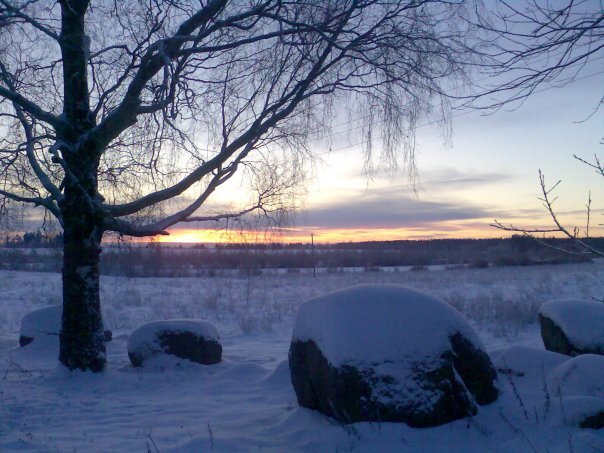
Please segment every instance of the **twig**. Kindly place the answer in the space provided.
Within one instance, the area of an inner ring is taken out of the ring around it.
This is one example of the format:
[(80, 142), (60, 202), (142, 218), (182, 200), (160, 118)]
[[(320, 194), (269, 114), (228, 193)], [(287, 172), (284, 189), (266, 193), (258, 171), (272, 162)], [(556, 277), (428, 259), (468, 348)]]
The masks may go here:
[[(146, 441), (147, 449), (147, 453), (160, 453), (160, 452), (150, 433), (145, 436), (148, 438), (151, 443), (151, 445), (147, 442)], [(152, 451), (151, 447), (152, 445), (153, 449)]]
[(525, 440), (530, 447), (533, 452), (538, 453), (538, 451), (530, 440), (522, 430), (513, 425), (511, 421), (507, 418), (500, 408), (499, 413), (499, 414), (502, 419), (515, 433), (520, 435), (521, 436), (523, 440)]
[[(543, 204), (550, 217), (553, 222), (555, 227), (542, 229), (533, 229), (517, 227), (512, 224), (505, 225), (495, 219), (491, 226), (505, 231), (509, 231), (521, 233), (525, 235), (531, 235), (531, 233), (560, 233), (573, 240), (578, 250), (574, 251), (551, 245), (532, 236), (535, 240), (541, 244), (568, 254), (583, 255), (590, 254), (604, 258), (604, 252), (593, 247), (584, 240), (589, 238), (589, 232), (591, 216), (591, 208), (592, 200), (590, 191), (586, 205), (587, 211), (587, 217), (586, 234), (585, 238), (580, 238), (578, 228), (575, 227), (572, 232), (562, 225), (554, 208), (554, 204), (558, 199), (557, 195), (552, 198), (553, 193), (560, 183), (560, 180), (550, 187), (546, 185), (544, 174), (539, 169), (539, 177), (542, 196), (538, 198)], [(596, 156), (594, 165), (581, 159), (577, 158), (579, 160), (598, 170), (604, 177), (604, 170)]]
[(214, 448), (214, 439), (213, 432), (211, 428), (210, 423), (208, 423), (207, 426), (208, 431), (209, 435), (210, 444), (210, 448), (213, 452)]

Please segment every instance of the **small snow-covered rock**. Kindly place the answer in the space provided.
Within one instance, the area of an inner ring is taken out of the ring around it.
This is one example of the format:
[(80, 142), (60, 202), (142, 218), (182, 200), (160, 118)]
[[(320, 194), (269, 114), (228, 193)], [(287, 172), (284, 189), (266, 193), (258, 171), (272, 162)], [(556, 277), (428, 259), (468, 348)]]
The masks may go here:
[(550, 372), (547, 378), (547, 385), (551, 393), (556, 397), (585, 396), (600, 398), (604, 398), (604, 357), (600, 355), (588, 354), (584, 354), (565, 361)]
[[(25, 346), (33, 342), (35, 338), (58, 342), (62, 323), (62, 305), (55, 305), (33, 311), (23, 317), (21, 324), (19, 342), (20, 346)], [(109, 330), (105, 330), (104, 335), (105, 342), (111, 341), (113, 333)]]
[(567, 355), (592, 354), (604, 354), (604, 303), (573, 299), (556, 300), (545, 303), (540, 308), (539, 317), (541, 329), (541, 335), (546, 349)]
[(493, 362), (497, 370), (501, 373), (542, 379), (554, 368), (569, 359), (569, 357), (561, 354), (545, 350), (523, 346), (515, 345), (504, 350), (495, 358)]
[(585, 396), (569, 396), (571, 397), (561, 398), (553, 403), (554, 408), (559, 405), (563, 422), (566, 424), (583, 428), (600, 429), (604, 428), (604, 399)]
[(477, 335), (461, 315), (452, 307), (427, 295), (396, 285), (359, 285), (307, 301), (300, 307), (295, 324), (289, 355), (292, 382), (301, 406), (320, 411), (344, 423), (364, 421), (387, 421), (402, 422), (419, 427), (434, 426), (477, 413), (475, 402), (487, 405), (497, 399), (499, 392), (496, 384), (497, 374)]
[(20, 346), (25, 346), (34, 341), (35, 338), (41, 338), (48, 339), (48, 336), (53, 336), (57, 342), (61, 327), (62, 305), (54, 305), (33, 311), (24, 316), (21, 323), (19, 342)]
[(167, 320), (151, 322), (140, 327), (131, 334), (127, 344), (128, 354), (133, 366), (138, 367), (142, 366), (146, 360), (163, 354), (175, 356), (182, 359), (187, 359), (193, 362), (208, 365), (220, 362), (222, 354), (222, 348), (217, 330), (213, 324), (200, 320), (184, 319), (182, 320)]

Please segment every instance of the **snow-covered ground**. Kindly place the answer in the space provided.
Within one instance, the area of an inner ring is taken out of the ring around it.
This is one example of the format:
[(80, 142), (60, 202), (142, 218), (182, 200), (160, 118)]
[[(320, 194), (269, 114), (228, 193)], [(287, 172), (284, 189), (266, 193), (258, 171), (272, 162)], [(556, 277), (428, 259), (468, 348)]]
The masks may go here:
[[(191, 452), (303, 451), (518, 452), (581, 452), (604, 451), (604, 430), (581, 429), (572, 425), (569, 407), (547, 387), (548, 372), (558, 362), (532, 356), (521, 347), (509, 356), (531, 368), (524, 376), (500, 374), (501, 398), (490, 406), (480, 407), (476, 417), (428, 429), (414, 429), (402, 424), (365, 423), (343, 426), (318, 413), (298, 407), (289, 376), (287, 354), (297, 306), (309, 298), (358, 283), (398, 283), (448, 301), (468, 318), (495, 359), (510, 345), (543, 349), (536, 316), (542, 302), (554, 298), (602, 298), (604, 294), (604, 263), (537, 267), (441, 270), (417, 272), (370, 272), (321, 274), (315, 279), (304, 273), (267, 273), (257, 276), (133, 279), (112, 276), (102, 279), (102, 298), (106, 328), (113, 329), (113, 340), (108, 345), (109, 368), (104, 374), (68, 373), (56, 365), (57, 343), (51, 341), (17, 347), (21, 317), (35, 309), (60, 303), (60, 274), (0, 271), (0, 451), (166, 451)], [(126, 347), (128, 335), (146, 321), (172, 318), (200, 318), (215, 323), (221, 335), (224, 362), (210, 366), (187, 364), (134, 370), (129, 364)], [(588, 377), (597, 381), (601, 376)]]

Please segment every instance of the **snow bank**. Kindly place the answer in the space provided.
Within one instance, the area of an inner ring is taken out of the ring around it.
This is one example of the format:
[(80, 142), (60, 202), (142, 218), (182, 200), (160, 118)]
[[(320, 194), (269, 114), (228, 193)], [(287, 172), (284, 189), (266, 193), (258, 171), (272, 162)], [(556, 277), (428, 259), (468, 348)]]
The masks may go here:
[(543, 379), (551, 370), (567, 360), (569, 360), (568, 356), (545, 350), (524, 346), (516, 345), (508, 348), (501, 352), (494, 360), (494, 364), (498, 371), (506, 373), (511, 373), (518, 376), (523, 376)]
[(540, 309), (540, 314), (548, 318), (560, 327), (573, 345), (581, 349), (591, 349), (604, 348), (604, 303), (574, 299), (561, 299), (547, 302), (542, 305)]
[[(58, 351), (34, 356), (37, 341), (25, 348), (15, 348), (22, 318), (34, 309), (55, 304), (61, 299), (60, 274), (0, 271), (0, 383), (0, 451), (91, 451), (124, 452), (155, 451), (180, 453), (265, 451), (276, 452), (397, 452), (448, 453), (471, 452), (604, 452), (604, 430), (583, 429), (563, 422), (558, 397), (551, 395), (549, 415), (543, 418), (543, 377), (501, 377), (502, 395), (474, 417), (435, 428), (414, 429), (400, 423), (360, 423), (343, 427), (317, 412), (297, 407), (286, 358), (296, 309), (301, 302), (342, 287), (363, 282), (404, 284), (440, 297), (466, 301), (462, 307), (480, 309), (498, 317), (497, 308), (482, 303), (496, 293), (529, 304), (555, 297), (570, 297), (574, 294), (604, 295), (604, 261), (591, 264), (469, 270), (418, 273), (374, 272), (359, 274), (329, 274), (313, 280), (306, 275), (264, 276), (252, 279), (217, 277), (165, 279), (103, 277), (102, 282), (106, 325), (114, 328), (114, 340), (107, 344), (108, 370), (100, 375), (56, 372)], [(222, 363), (209, 367), (186, 364), (162, 373), (134, 371), (126, 350), (127, 334), (150, 319), (209, 317), (218, 329), (225, 349)], [(491, 349), (517, 344), (541, 346), (537, 324), (522, 326), (498, 337), (490, 324), (481, 324), (480, 337)], [(270, 333), (242, 335), (236, 319), (250, 308), (264, 314), (268, 307), (282, 307), (285, 314)], [(567, 421), (596, 401), (572, 402), (574, 397), (562, 397)], [(265, 368), (265, 380), (240, 366), (251, 361)], [(218, 308), (210, 311), (204, 302), (208, 294), (218, 294)], [(513, 382), (529, 414), (526, 418), (509, 383)], [(138, 297), (124, 297), (130, 288)], [(533, 408), (538, 407), (539, 419), (533, 415)]]
[(566, 361), (552, 370), (547, 379), (547, 384), (551, 392), (556, 396), (568, 397), (569, 396), (588, 396), (600, 398), (604, 398), (604, 356), (589, 354), (585, 354), (573, 358)]
[(478, 349), (483, 350), (481, 341), (458, 311), (447, 304), (427, 295), (396, 285), (380, 285), (369, 284), (354, 286), (323, 296), (311, 300), (301, 306), (298, 312), (294, 328), (292, 341), (300, 341), (313, 340), (330, 363), (336, 367), (346, 362), (381, 362), (392, 357), (407, 357), (411, 358), (437, 356), (444, 350), (450, 349), (450, 336), (458, 332), (473, 343)]

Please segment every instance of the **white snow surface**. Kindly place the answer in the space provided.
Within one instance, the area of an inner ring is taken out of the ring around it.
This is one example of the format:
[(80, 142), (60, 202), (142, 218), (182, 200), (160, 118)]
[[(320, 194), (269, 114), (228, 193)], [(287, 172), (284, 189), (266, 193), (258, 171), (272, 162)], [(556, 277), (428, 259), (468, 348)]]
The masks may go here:
[(552, 370), (548, 377), (547, 383), (554, 395), (563, 397), (574, 396), (587, 396), (600, 398), (604, 398), (604, 355), (586, 354), (574, 357), (564, 362)]
[(562, 363), (570, 359), (570, 357), (557, 353), (541, 349), (519, 345), (513, 345), (493, 355), (493, 362), (496, 368), (501, 371), (515, 373), (516, 375), (527, 376), (538, 379), (545, 379), (545, 376), (553, 369)]
[(542, 305), (540, 309), (540, 313), (555, 322), (563, 331), (568, 337), (572, 344), (581, 348), (591, 348), (596, 347), (604, 349), (604, 303), (577, 299), (560, 299), (547, 302)]
[(127, 347), (129, 351), (140, 351), (147, 349), (153, 351), (157, 351), (161, 350), (161, 346), (158, 342), (159, 336), (162, 332), (188, 332), (197, 336), (202, 337), (207, 340), (214, 340), (219, 341), (219, 336), (218, 331), (214, 325), (206, 321), (194, 319), (173, 319), (171, 320), (162, 320), (147, 323), (135, 330), (128, 338)]
[(444, 352), (450, 350), (450, 336), (458, 332), (483, 350), (482, 343), (465, 319), (451, 306), (428, 295), (397, 285), (364, 284), (358, 285), (315, 298), (300, 306), (293, 331), (292, 341), (313, 340), (330, 363), (336, 367), (346, 363), (380, 363), (393, 360), (437, 358)]
[(585, 396), (572, 396), (568, 397), (562, 397), (557, 402), (563, 410), (559, 411), (562, 418), (563, 424), (578, 426), (588, 417), (594, 416), (604, 412), (604, 398), (600, 398)]
[[(341, 426), (322, 414), (299, 407), (290, 380), (287, 356), (296, 310), (304, 301), (351, 285), (364, 283), (401, 284), (451, 303), (468, 318), (488, 350), (499, 356), (512, 345), (542, 349), (537, 314), (542, 301), (558, 297), (587, 299), (604, 295), (604, 263), (533, 267), (441, 270), (422, 272), (368, 272), (319, 274), (315, 280), (308, 274), (283, 273), (255, 276), (230, 274), (199, 278), (101, 278), (101, 293), (105, 328), (113, 330), (113, 341), (107, 343), (108, 369), (102, 374), (67, 372), (57, 365), (58, 343), (17, 346), (22, 316), (36, 309), (60, 303), (61, 279), (59, 274), (0, 271), (0, 452), (187, 452), (385, 452), (457, 453), (468, 452), (545, 452), (556, 453), (604, 451), (604, 430), (580, 429), (568, 421), (576, 414), (597, 409), (598, 400), (583, 400), (595, 396), (555, 396), (553, 386), (545, 386), (539, 362), (532, 373), (500, 375), (501, 396), (494, 403), (480, 408), (477, 416), (426, 430), (393, 423), (363, 423)], [(174, 318), (201, 318), (216, 325), (221, 335), (224, 361), (211, 367), (185, 362), (177, 366), (135, 369), (130, 366), (126, 345), (129, 334), (146, 322)], [(519, 350), (509, 354), (527, 366), (537, 353)], [(577, 373), (598, 381), (590, 367), (577, 367)]]
[(42, 335), (46, 336), (51, 335), (55, 336), (59, 335), (61, 328), (62, 306), (58, 305), (38, 309), (26, 315), (21, 322), (20, 335), (32, 338), (40, 337)]

